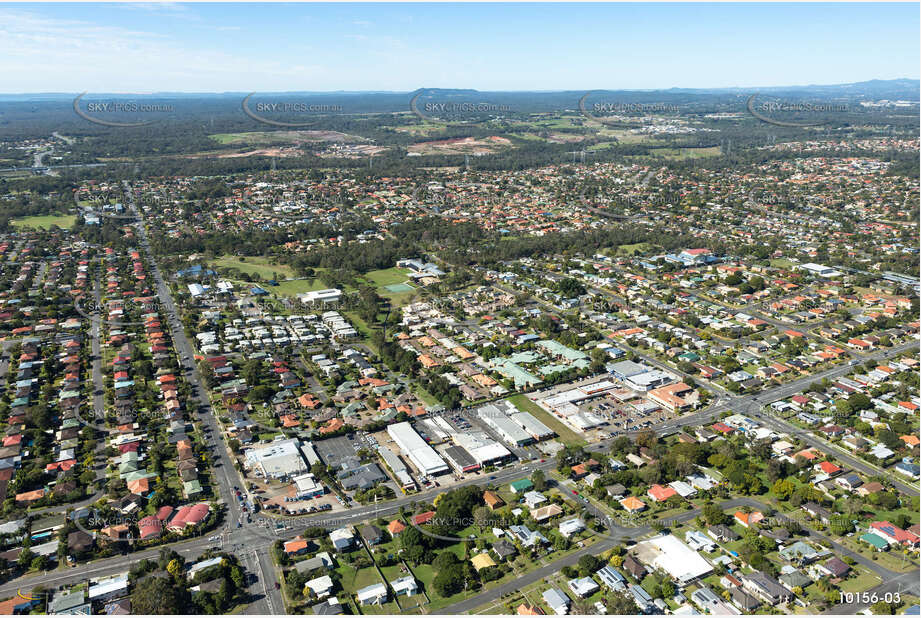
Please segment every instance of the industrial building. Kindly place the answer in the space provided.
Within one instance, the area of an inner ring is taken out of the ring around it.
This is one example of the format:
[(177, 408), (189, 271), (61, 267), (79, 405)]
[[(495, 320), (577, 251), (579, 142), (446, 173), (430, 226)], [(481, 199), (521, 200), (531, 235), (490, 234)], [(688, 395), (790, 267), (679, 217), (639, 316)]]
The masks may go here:
[(388, 426), (387, 430), (389, 435), (400, 448), (403, 453), (423, 476), (434, 476), (448, 472), (449, 468), (430, 445), (424, 441), (408, 422), (403, 422)]
[(641, 560), (657, 569), (665, 571), (680, 584), (686, 584), (695, 579), (706, 576), (713, 571), (712, 565), (705, 559), (672, 534), (663, 534), (638, 544), (637, 552)]
[(510, 415), (510, 418), (535, 439), (538, 441), (554, 437), (555, 432), (549, 428), (528, 412), (520, 412)]
[(446, 460), (456, 472), (461, 473), (471, 472), (479, 469), (480, 465), (462, 446), (450, 446), (444, 450), (442, 454)]
[(246, 454), (247, 466), (260, 476), (267, 478), (284, 479), (308, 472), (308, 467), (301, 454), (300, 443), (298, 439), (288, 439), (272, 443), (262, 448), (250, 449)]
[(512, 446), (523, 446), (534, 442), (535, 438), (520, 425), (511, 419), (505, 410), (500, 409), (497, 404), (486, 404), (477, 409), (476, 414), (485, 424), (497, 432), (502, 439)]
[(382, 447), (378, 449), (378, 453), (397, 481), (403, 489), (414, 489), (416, 485), (406, 466), (398, 456), (387, 448)]
[(480, 466), (495, 465), (512, 459), (512, 454), (506, 447), (492, 439), (484, 432), (467, 432), (453, 435), (455, 444), (463, 448)]

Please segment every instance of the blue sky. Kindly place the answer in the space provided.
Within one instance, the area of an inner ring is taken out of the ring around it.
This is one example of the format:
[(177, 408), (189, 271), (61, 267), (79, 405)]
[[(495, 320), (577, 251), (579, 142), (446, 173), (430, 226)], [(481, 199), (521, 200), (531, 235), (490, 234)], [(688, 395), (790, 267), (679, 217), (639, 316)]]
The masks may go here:
[(0, 4), (0, 92), (195, 92), (379, 90), (407, 91), (423, 87), (448, 87), (487, 90), (637, 89), (825, 84), (919, 76), (919, 11), (916, 3), (884, 4), (225, 4), (138, 4)]

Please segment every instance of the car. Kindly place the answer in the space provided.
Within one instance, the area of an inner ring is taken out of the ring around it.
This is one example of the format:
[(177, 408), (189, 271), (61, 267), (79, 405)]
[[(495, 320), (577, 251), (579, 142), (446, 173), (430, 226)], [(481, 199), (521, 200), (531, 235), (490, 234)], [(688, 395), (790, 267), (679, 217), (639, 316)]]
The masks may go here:
[(496, 477), (493, 475), (488, 477), (490, 481), (491, 480), (494, 480)]

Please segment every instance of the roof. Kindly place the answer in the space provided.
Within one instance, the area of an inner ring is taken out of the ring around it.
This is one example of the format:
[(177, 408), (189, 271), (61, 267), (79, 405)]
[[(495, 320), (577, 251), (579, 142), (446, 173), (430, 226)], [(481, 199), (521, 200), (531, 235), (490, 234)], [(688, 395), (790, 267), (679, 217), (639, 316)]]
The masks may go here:
[(495, 561), (490, 557), (488, 553), (484, 552), (476, 555), (470, 560), (476, 570), (478, 571), (484, 568), (496, 566)]

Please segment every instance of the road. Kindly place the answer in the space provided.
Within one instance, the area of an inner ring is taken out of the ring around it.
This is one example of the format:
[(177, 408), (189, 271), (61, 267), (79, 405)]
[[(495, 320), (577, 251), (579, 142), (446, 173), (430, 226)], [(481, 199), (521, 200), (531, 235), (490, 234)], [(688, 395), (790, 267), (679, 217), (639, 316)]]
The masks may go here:
[(149, 264), (161, 310), (165, 317), (184, 377), (193, 389), (189, 408), (197, 411), (199, 419), (204, 426), (209, 428), (215, 441), (210, 444), (210, 448), (216, 460), (212, 462), (212, 470), (220, 488), (220, 495), (228, 509), (227, 517), (232, 526), (241, 518), (240, 506), (235, 498), (234, 487), (246, 487), (236, 469), (220, 430), (210, 400), (194, 359), (194, 351), (179, 320), (176, 307), (151, 249), (144, 220), (137, 208), (132, 190), (126, 180), (125, 187), (129, 208), (137, 218), (134, 224), (137, 230), (140, 243)]
[[(700, 412), (673, 420), (655, 428), (660, 435), (674, 432), (681, 426), (708, 422), (727, 410), (752, 408), (751, 404), (764, 405), (799, 392), (812, 382), (823, 377), (837, 377), (851, 371), (849, 366), (842, 366), (771, 389), (757, 396), (739, 397), (727, 403), (719, 404)], [(397, 514), (401, 506), (432, 499), (441, 489), (432, 489), (381, 504), (364, 506), (340, 513), (332, 513), (286, 518), (298, 530), (314, 525), (321, 525), (329, 529), (355, 524), (376, 517)], [(18, 587), (31, 588), (38, 584), (54, 584), (80, 580), (88, 576), (98, 576), (125, 571), (134, 562), (143, 558), (156, 556), (160, 548), (97, 561), (73, 570), (74, 577), (61, 575), (61, 571), (21, 578), (0, 586), (0, 597), (15, 593)], [(276, 537), (265, 529), (253, 524), (229, 531), (225, 549), (238, 554), (245, 550), (267, 549)], [(455, 486), (492, 482), (498, 484), (528, 475), (535, 469), (549, 470), (555, 466), (555, 462), (547, 461), (543, 463), (531, 462), (497, 471), (491, 478), (481, 475), (465, 480)], [(202, 537), (175, 543), (169, 545), (181, 553), (195, 557), (214, 544)], [(780, 419), (765, 417), (786, 433), (797, 433), (806, 440), (809, 435)], [(848, 462), (835, 450), (835, 457), (868, 474), (878, 474), (867, 463), (851, 458)], [(910, 342), (873, 355), (877, 358), (890, 358), (918, 344)], [(553, 563), (547, 573), (557, 572), (562, 566), (574, 563), (582, 553), (562, 559), (574, 561)], [(905, 492), (917, 495), (917, 488), (898, 481), (892, 481)], [(620, 527), (631, 535), (641, 535), (650, 531)], [(614, 544), (604, 547), (600, 542), (584, 552), (591, 550), (603, 551)], [(610, 444), (610, 440), (591, 445), (596, 449), (604, 449)], [(527, 584), (516, 582), (510, 583), (508, 593)], [(497, 598), (503, 586), (485, 593)], [(823, 441), (816, 440), (819, 449), (828, 450)], [(276, 611), (282, 606), (279, 599)], [(474, 606), (485, 604), (486, 599)], [(543, 575), (530, 580), (534, 582)], [(737, 504), (729, 500), (728, 505)]]
[[(275, 590), (276, 573), (268, 549), (277, 537), (256, 523), (237, 525), (242, 511), (234, 495), (233, 486), (246, 487), (234, 466), (194, 359), (194, 351), (180, 323), (175, 305), (152, 252), (143, 218), (137, 208), (130, 186), (125, 182), (129, 208), (137, 217), (135, 225), (155, 283), (157, 295), (185, 376), (193, 390), (192, 402), (196, 407), (200, 422), (209, 429), (216, 439), (211, 448), (216, 460), (213, 469), (221, 497), (227, 506), (228, 527), (223, 529), (221, 547), (241, 557), (258, 579), (253, 587), (263, 595), (249, 609), (258, 613), (272, 614), (285, 613), (280, 592)], [(840, 452), (824, 441), (778, 418), (761, 413), (761, 407), (800, 392), (813, 382), (842, 376), (852, 371), (852, 367), (842, 365), (777, 387), (756, 395), (733, 397), (699, 412), (666, 422), (654, 428), (659, 435), (673, 433), (683, 426), (709, 422), (727, 410), (743, 411), (779, 432), (796, 434), (805, 442), (835, 456), (838, 460), (866, 474), (877, 475), (880, 471), (863, 461)], [(27, 590), (38, 585), (55, 586), (124, 571), (141, 559), (157, 557), (159, 548), (98, 560), (70, 570), (60, 570), (19, 578), (0, 586), (0, 598), (10, 597), (20, 588)], [(302, 529), (316, 524), (332, 529), (361, 522), (370, 518), (397, 514), (401, 506), (431, 499), (443, 490), (435, 488), (378, 505), (363, 506), (340, 513), (330, 513), (279, 519)], [(600, 553), (620, 542), (607, 538), (591, 546), (534, 571), (519, 579), (445, 609), (444, 613), (461, 613), (557, 572), (564, 566), (574, 564), (586, 553)], [(490, 476), (477, 475), (453, 486), (490, 483), (500, 484), (528, 475), (535, 469), (551, 470), (556, 464), (552, 461), (541, 463), (531, 461), (501, 470)], [(217, 543), (202, 536), (167, 545), (180, 553), (193, 559)], [(650, 532), (648, 527), (624, 527), (611, 523), (611, 531), (625, 539), (637, 539)], [(913, 341), (864, 357), (876, 359), (889, 358), (918, 345)], [(918, 495), (917, 487), (896, 479), (889, 479), (895, 486), (909, 495)], [(741, 498), (725, 502), (726, 508), (753, 503), (750, 499)], [(688, 511), (676, 517), (677, 522), (696, 518), (696, 511)], [(903, 578), (890, 572), (883, 579), (894, 585)], [(93, 355), (98, 360), (98, 321), (94, 320), (96, 336)], [(610, 446), (611, 439), (590, 446), (602, 451)], [(94, 397), (94, 407), (98, 415), (101, 403)], [(94, 384), (98, 367), (94, 363)], [(880, 567), (874, 563), (874, 571), (879, 572)]]

